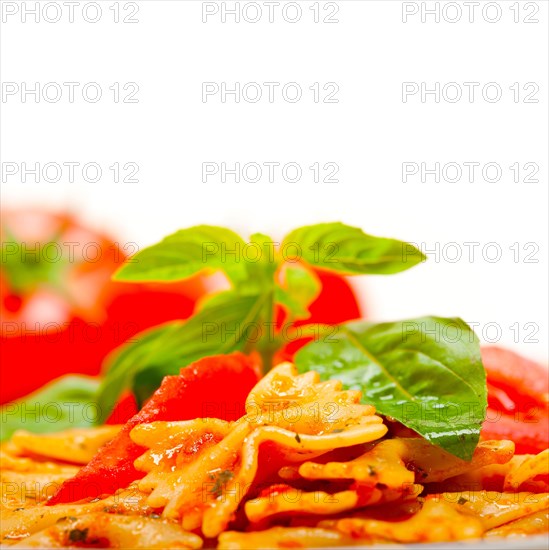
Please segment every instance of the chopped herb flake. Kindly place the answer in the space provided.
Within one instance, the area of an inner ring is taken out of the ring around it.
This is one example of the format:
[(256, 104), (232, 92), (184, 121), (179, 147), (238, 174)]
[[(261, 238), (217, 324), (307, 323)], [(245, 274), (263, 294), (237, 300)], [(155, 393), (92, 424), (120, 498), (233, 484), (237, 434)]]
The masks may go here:
[(229, 470), (224, 470), (218, 474), (214, 485), (210, 492), (211, 492), (214, 498), (218, 498), (222, 493), (224, 485), (234, 477), (234, 473)]
[(86, 540), (87, 538), (88, 532), (88, 528), (84, 528), (86, 529), (72, 529), (69, 533), (69, 540), (72, 542), (82, 542)]

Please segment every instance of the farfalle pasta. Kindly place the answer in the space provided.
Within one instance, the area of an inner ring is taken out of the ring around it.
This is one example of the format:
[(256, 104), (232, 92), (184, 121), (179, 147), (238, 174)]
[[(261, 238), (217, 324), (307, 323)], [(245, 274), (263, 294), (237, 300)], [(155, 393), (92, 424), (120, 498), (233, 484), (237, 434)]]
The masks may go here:
[[(515, 455), (513, 441), (481, 441), (469, 463), (418, 437), (396, 437), (390, 434), (384, 418), (370, 405), (361, 403), (361, 392), (343, 389), (340, 382), (333, 380), (321, 382), (316, 372), (298, 374), (293, 364), (284, 363), (271, 370), (249, 393), (243, 417), (231, 422), (215, 418), (140, 423), (130, 431), (131, 441), (144, 450), (133, 464), (142, 477), (114, 494), (72, 503), (45, 505), (54, 488), (74, 475), (78, 465), (86, 462), (101, 445), (118, 433), (119, 427), (101, 427), (41, 436), (18, 431), (2, 448), (2, 545), (18, 547), (62, 547), (201, 548), (204, 544), (228, 549), (314, 547), (469, 540), (517, 534), (537, 534), (547, 532), (549, 497), (547, 486), (548, 450), (536, 455)], [(63, 459), (73, 449), (72, 465)]]

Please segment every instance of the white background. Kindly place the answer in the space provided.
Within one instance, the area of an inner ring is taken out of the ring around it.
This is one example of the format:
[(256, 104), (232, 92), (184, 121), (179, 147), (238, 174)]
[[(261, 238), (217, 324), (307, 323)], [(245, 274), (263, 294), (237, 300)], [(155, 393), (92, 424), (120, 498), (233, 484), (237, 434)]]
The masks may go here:
[[(430, 314), (459, 316), (478, 326), (478, 335), (518, 349), (530, 357), (547, 361), (548, 296), (547, 133), (548, 2), (479, 2), (470, 23), (467, 2), (438, 3), (442, 11), (439, 23), (429, 14), (422, 23), (421, 8), (435, 8), (435, 2), (415, 2), (355, 0), (318, 3), (322, 20), (336, 3), (338, 23), (314, 23), (313, 2), (301, 1), (302, 17), (294, 24), (284, 21), (280, 7), (274, 7), (275, 22), (269, 23), (266, 3), (260, 2), (264, 18), (256, 24), (216, 14), (203, 23), (203, 2), (190, 0), (118, 2), (119, 19), (132, 16), (137, 23), (115, 23), (114, 0), (100, 1), (103, 16), (95, 23), (86, 22), (83, 13), (93, 20), (97, 13), (84, 2), (76, 3), (73, 24), (63, 3), (60, 22), (54, 5), (37, 23), (31, 13), (23, 20), (23, 11), (48, 2), (2, 2), (1, 57), (3, 86), (79, 82), (73, 104), (64, 85), (61, 100), (52, 102), (19, 93), (2, 96), (2, 163), (97, 162), (104, 170), (99, 183), (85, 182), (77, 168), (76, 181), (34, 182), (31, 174), (23, 184), (20, 173), (3, 177), (2, 206), (36, 205), (75, 211), (96, 227), (109, 230), (122, 241), (148, 245), (177, 229), (199, 223), (227, 225), (248, 234), (261, 230), (279, 239), (288, 230), (307, 223), (339, 220), (362, 227), (368, 233), (411, 241), (432, 250), (428, 262), (397, 276), (356, 278), (371, 318), (386, 320)], [(202, 182), (202, 162), (267, 162), (298, 162), (303, 169), (303, 180), (291, 184), (279, 176), (275, 182)], [(203, 83), (298, 82), (304, 91), (302, 100), (292, 104), (281, 98), (280, 86), (273, 102), (221, 101), (220, 96), (202, 98)], [(496, 163), (502, 168), (501, 180), (486, 183), (478, 167), (474, 182), (434, 182), (431, 175), (423, 184), (418, 174), (402, 182), (402, 163)], [(403, 103), (402, 83), (459, 83), (465, 96), (457, 102), (412, 95)], [(340, 167), (336, 183), (313, 183), (309, 165), (334, 161)], [(138, 183), (114, 183), (111, 164), (133, 162), (139, 166)], [(336, 82), (338, 103), (314, 103), (309, 85)], [(114, 102), (110, 85), (137, 82), (137, 103)], [(514, 182), (510, 165), (538, 164), (537, 182)], [(90, 81), (100, 84), (104, 96), (95, 104), (82, 99), (82, 86)], [(502, 89), (502, 98), (492, 103), (482, 98), (482, 87), (492, 81)], [(525, 83), (536, 83), (538, 103), (525, 103)], [(479, 82), (471, 102), (463, 82)], [(471, 262), (465, 243), (478, 243)], [(521, 88), (517, 103), (510, 87), (517, 81)], [(447, 243), (458, 243), (463, 257), (453, 263), (457, 248)], [(450, 22), (456, 15), (456, 5), (463, 11), (459, 22)], [(419, 12), (403, 22), (403, 10)], [(501, 260), (489, 262), (500, 247)]]

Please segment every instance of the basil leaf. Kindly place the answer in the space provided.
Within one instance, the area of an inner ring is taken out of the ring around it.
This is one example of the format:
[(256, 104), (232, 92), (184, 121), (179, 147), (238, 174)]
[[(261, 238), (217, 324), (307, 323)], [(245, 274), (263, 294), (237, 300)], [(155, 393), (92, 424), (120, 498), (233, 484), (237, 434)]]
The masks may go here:
[(424, 317), (417, 319), (378, 324), (359, 322), (341, 325), (336, 335), (331, 337), (329, 342), (319, 341), (308, 344), (297, 353), (296, 364), (300, 372), (314, 370), (319, 372), (323, 380), (335, 378), (342, 381), (345, 387), (362, 390), (364, 402), (374, 405), (380, 413), (392, 417), (421, 434), (432, 443), (465, 460), (470, 460), (478, 442), (482, 423), (486, 412), (487, 398), (485, 371), (481, 361), (479, 341), (475, 334), (465, 322), (457, 318)]
[(56, 379), (39, 390), (20, 400), (4, 404), (0, 409), (1, 421), (1, 440), (8, 439), (16, 430), (21, 429), (36, 433), (49, 433), (71, 428), (85, 427), (93, 425), (98, 413), (95, 397), (99, 385), (99, 381), (90, 377), (75, 375), (68, 375)]
[(131, 390), (135, 398), (138, 409), (140, 410), (146, 401), (160, 386), (164, 377), (163, 371), (154, 366), (137, 372), (133, 380), (132, 381)]
[(232, 231), (221, 227), (202, 225), (180, 230), (164, 238), (161, 242), (141, 250), (119, 269), (114, 276), (114, 280), (125, 281), (173, 281), (185, 279), (192, 276), (205, 269), (222, 270), (235, 284), (246, 280), (247, 272), (245, 263), (242, 259), (245, 244), (241, 237)]
[(287, 307), (289, 311), (290, 318), (294, 320), (310, 318), (310, 314), (308, 308), (318, 295), (320, 291), (321, 287), (319, 279), (311, 270), (299, 265), (286, 265), (284, 271), (284, 287), (277, 286), (275, 290), (275, 301)]
[(247, 350), (247, 329), (258, 317), (266, 297), (262, 295), (250, 296), (243, 296), (233, 291), (227, 291), (216, 303), (207, 304), (197, 313), (187, 321), (174, 321), (148, 330), (133, 337), (136, 341), (124, 345), (108, 358), (105, 375), (98, 392), (98, 401), (101, 414), (100, 422), (105, 420), (113, 408), (123, 390), (131, 387), (141, 403), (155, 390), (154, 384), (161, 381), (164, 376), (178, 374), (181, 368), (205, 356)]
[(395, 239), (376, 237), (366, 234), (359, 228), (349, 226), (339, 222), (333, 222), (302, 227), (293, 231), (286, 236), (281, 249), (291, 251), (297, 250), (301, 258), (310, 264), (334, 271), (347, 274), (391, 274), (401, 272), (414, 266), (427, 258), (414, 246)]

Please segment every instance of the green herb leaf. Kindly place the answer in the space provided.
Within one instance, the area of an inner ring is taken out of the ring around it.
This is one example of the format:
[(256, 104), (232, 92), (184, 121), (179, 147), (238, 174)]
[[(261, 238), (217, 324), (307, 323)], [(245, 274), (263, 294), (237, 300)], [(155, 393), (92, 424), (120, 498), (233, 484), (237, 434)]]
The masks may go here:
[(283, 242), (282, 249), (294, 252), (297, 248), (300, 257), (310, 264), (334, 271), (346, 274), (391, 274), (401, 272), (414, 266), (427, 258), (417, 248), (410, 244), (394, 239), (376, 237), (366, 234), (359, 228), (349, 226), (339, 222), (306, 226), (295, 230), (286, 236)]
[(114, 280), (125, 281), (174, 281), (188, 278), (206, 269), (224, 271), (234, 284), (247, 280), (247, 272), (246, 265), (243, 259), (243, 251), (245, 244), (241, 237), (232, 231), (221, 227), (202, 225), (180, 230), (157, 243), (140, 251), (121, 267), (114, 276)]
[(206, 304), (204, 308), (188, 320), (171, 322), (140, 333), (133, 338), (136, 341), (124, 345), (108, 358), (105, 374), (98, 393), (98, 401), (101, 414), (100, 423), (109, 415), (123, 390), (132, 388), (141, 402), (154, 391), (164, 376), (178, 374), (181, 368), (203, 357), (235, 351), (245, 351), (248, 343), (247, 337), (250, 324), (256, 322), (266, 297), (265, 295), (243, 296), (233, 291), (229, 291), (213, 303)]
[(284, 269), (284, 285), (275, 287), (275, 301), (287, 307), (290, 319), (294, 320), (310, 318), (309, 307), (318, 295), (321, 289), (319, 278), (309, 269), (299, 264), (287, 264)]
[(342, 381), (345, 387), (362, 390), (364, 402), (374, 405), (379, 413), (392, 417), (421, 434), (432, 443), (465, 460), (470, 460), (477, 444), (487, 405), (486, 378), (481, 359), (478, 338), (466, 323), (457, 318), (426, 317), (412, 320), (378, 324), (359, 322), (341, 325), (337, 334), (331, 337), (332, 344), (320, 341), (308, 344), (297, 353), (296, 362), (299, 371), (317, 370), (323, 380), (335, 378)]
[(21, 429), (36, 433), (49, 433), (71, 428), (85, 427), (93, 425), (98, 413), (95, 403), (99, 381), (89, 377), (74, 375), (68, 375), (56, 379), (39, 390), (27, 396), (23, 399), (3, 405), (0, 410), (1, 420), (1, 440), (8, 439), (16, 430)]

